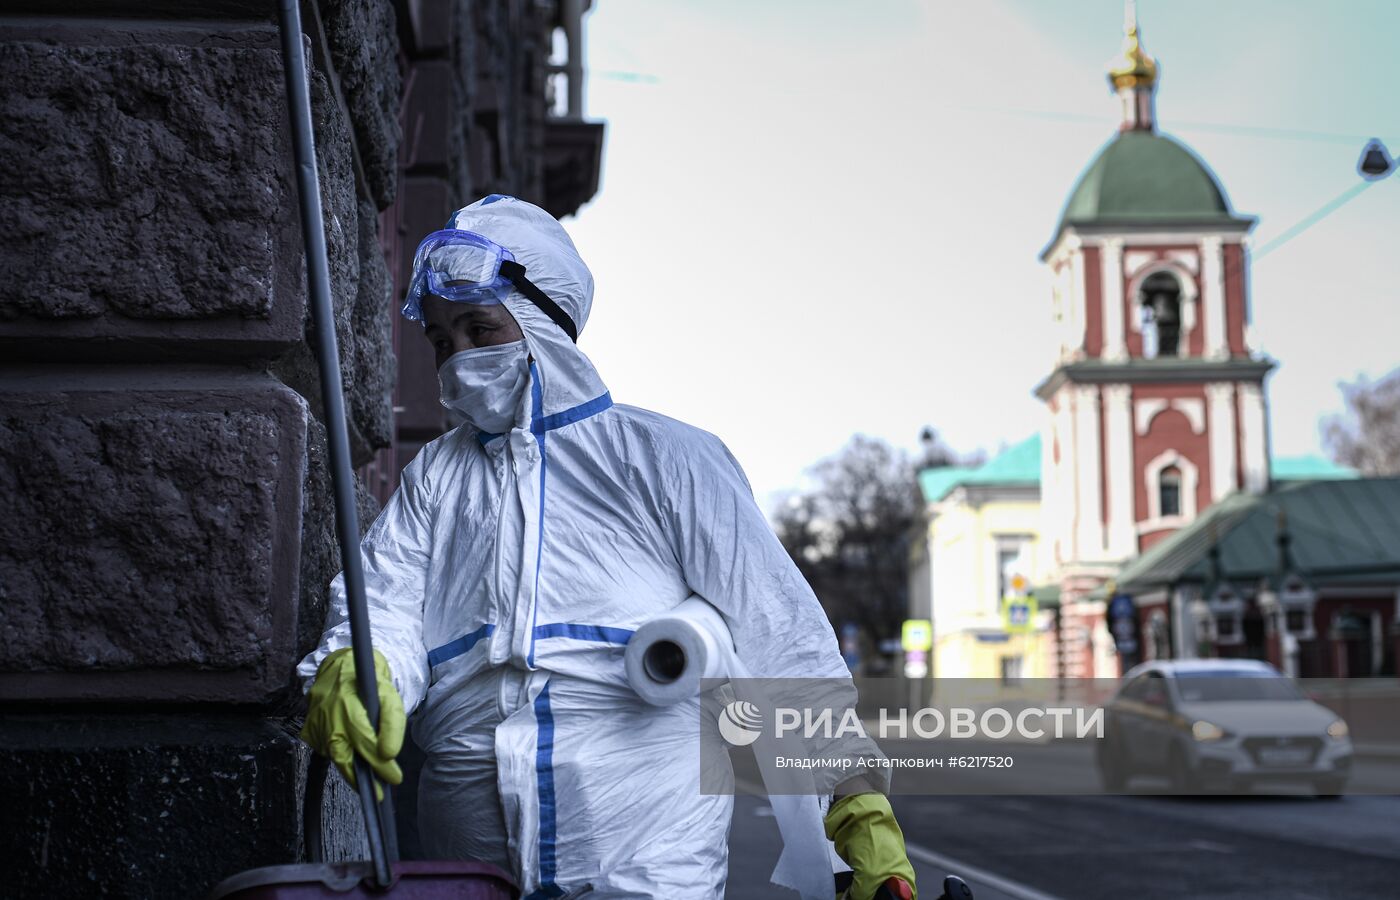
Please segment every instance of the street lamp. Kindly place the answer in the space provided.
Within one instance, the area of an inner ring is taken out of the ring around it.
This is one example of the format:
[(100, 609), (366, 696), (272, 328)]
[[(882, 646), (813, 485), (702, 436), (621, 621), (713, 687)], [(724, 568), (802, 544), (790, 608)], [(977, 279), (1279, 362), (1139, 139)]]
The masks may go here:
[(1369, 181), (1375, 181), (1385, 178), (1395, 170), (1396, 162), (1389, 153), (1384, 143), (1378, 139), (1371, 139), (1363, 149), (1357, 165), (1358, 175)]

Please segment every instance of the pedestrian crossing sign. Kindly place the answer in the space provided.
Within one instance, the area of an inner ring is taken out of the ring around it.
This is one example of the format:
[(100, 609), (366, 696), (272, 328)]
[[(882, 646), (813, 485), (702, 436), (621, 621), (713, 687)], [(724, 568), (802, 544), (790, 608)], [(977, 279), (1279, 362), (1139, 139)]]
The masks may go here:
[(901, 633), (901, 641), (902, 649), (907, 652), (928, 652), (932, 646), (932, 624), (930, 620), (916, 619), (910, 619), (903, 622)]
[(1019, 634), (1032, 633), (1035, 629), (1035, 621), (1037, 610), (1037, 602), (1034, 596), (1028, 597), (1005, 597), (1002, 602), (1002, 611), (1004, 628), (1008, 633)]

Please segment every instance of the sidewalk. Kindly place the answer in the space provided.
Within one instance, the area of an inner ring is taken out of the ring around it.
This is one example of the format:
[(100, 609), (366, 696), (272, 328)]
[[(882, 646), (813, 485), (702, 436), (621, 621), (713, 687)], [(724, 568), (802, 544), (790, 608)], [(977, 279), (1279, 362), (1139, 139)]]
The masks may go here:
[(1383, 743), (1354, 743), (1354, 755), (1368, 758), (1389, 759), (1400, 760), (1400, 745)]

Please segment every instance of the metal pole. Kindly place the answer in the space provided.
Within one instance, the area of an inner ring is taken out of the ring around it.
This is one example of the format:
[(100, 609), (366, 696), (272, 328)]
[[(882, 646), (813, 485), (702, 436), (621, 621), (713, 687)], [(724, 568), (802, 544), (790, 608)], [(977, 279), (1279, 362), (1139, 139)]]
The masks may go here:
[[(340, 545), (358, 691), (373, 728), (378, 731), (380, 715), (369, 622), (359, 550), (360, 537), (337, 342), (335, 333), (310, 101), (298, 0), (280, 0), (281, 37), (307, 272), (307, 282), (313, 322), (334, 493), (337, 530)], [(364, 761), (356, 758), (357, 781), (376, 878), (382, 888), (391, 882), (389, 851), (396, 844), (388, 789), (382, 809), (375, 806), (373, 774)]]

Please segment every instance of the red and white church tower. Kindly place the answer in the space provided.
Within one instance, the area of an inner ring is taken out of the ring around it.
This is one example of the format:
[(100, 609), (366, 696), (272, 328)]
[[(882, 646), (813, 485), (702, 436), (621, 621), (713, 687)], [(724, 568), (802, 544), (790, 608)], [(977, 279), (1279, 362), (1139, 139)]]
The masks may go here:
[(1042, 436), (1043, 545), (1051, 553), (1061, 590), (1062, 617), (1083, 639), (1066, 656), (1065, 676), (1117, 674), (1111, 647), (1102, 647), (1102, 590), (1119, 566), (1199, 515), (1207, 506), (1235, 491), (1267, 491), (1269, 478), (1268, 417), (1264, 383), (1273, 363), (1250, 351), (1246, 241), (1255, 219), (1235, 214), (1212, 171), (1183, 144), (1157, 131), (1153, 103), (1160, 67), (1145, 51), (1130, 3), (1122, 55), (1112, 63), (1108, 78), (1123, 107), (1120, 129), (1087, 168), (1070, 195), (1053, 240), (1041, 256), (1052, 278), (1056, 349), (1053, 371), (1035, 390), (1048, 409)]

